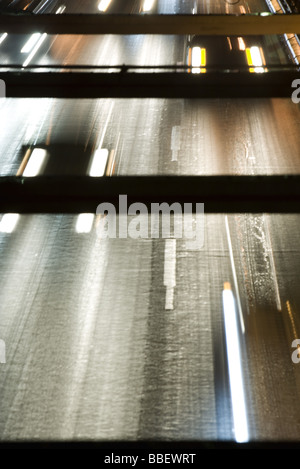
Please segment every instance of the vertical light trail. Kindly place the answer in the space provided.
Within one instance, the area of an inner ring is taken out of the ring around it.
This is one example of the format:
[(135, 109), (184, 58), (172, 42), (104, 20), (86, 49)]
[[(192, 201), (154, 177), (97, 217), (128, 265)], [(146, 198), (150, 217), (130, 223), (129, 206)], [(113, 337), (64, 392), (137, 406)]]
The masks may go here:
[(100, 177), (104, 175), (109, 154), (108, 150), (102, 148), (103, 143), (108, 126), (113, 111), (114, 103), (112, 102), (110, 106), (109, 112), (100, 138), (96, 145), (96, 149), (90, 164), (88, 172), (90, 177)]
[(224, 321), (225, 325), (226, 345), (228, 362), (230, 386), (235, 436), (236, 441), (240, 443), (249, 441), (247, 416), (244, 389), (242, 371), (242, 365), (239, 338), (239, 331), (234, 299), (234, 297), (229, 282), (225, 282), (222, 297), (223, 301)]
[(232, 245), (229, 227), (228, 221), (228, 217), (226, 214), (225, 219), (225, 221), (226, 231), (229, 249), (230, 258), (233, 276), (235, 289), (237, 296), (237, 301), (240, 319), (242, 331), (244, 334), (245, 330), (243, 316), (238, 286), (237, 277), (234, 259)]

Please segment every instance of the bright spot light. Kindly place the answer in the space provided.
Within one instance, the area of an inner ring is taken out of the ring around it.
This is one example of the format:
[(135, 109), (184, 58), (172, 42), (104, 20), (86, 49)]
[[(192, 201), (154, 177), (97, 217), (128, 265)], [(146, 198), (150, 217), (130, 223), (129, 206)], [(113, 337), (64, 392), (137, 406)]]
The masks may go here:
[(39, 39), (41, 35), (40, 33), (35, 33), (33, 34), (32, 34), (28, 41), (25, 44), (21, 50), (21, 53), (29, 53), (33, 48)]
[(0, 44), (4, 41), (8, 34), (6, 32), (4, 33), (0, 36)]
[[(206, 64), (206, 49), (198, 47), (193, 47), (192, 49), (191, 62), (193, 69), (192, 68), (192, 73), (200, 73), (201, 71), (205, 72), (205, 69), (201, 70), (200, 67), (204, 67)], [(195, 68), (195, 67), (199, 67), (200, 68)]]
[(258, 66), (262, 66), (263, 64), (259, 48), (256, 46), (254, 46), (250, 48), (250, 52), (252, 59), (252, 61), (253, 65)]
[[(32, 59), (42, 44), (46, 38), (47, 37), (47, 33), (43, 33), (40, 37), (38, 41), (35, 45), (31, 52), (23, 64), (23, 67), (26, 67)], [(39, 34), (38, 32), (37, 34)]]
[(236, 442), (245, 442), (249, 440), (245, 398), (243, 383), (241, 357), (239, 339), (238, 325), (234, 297), (229, 282), (225, 282), (222, 296), (225, 326), (226, 344), (229, 372), (232, 405), (235, 435)]
[(93, 225), (94, 219), (94, 214), (92, 213), (82, 213), (78, 215), (76, 223), (76, 228), (75, 228), (77, 233), (89, 233), (91, 230)]
[(33, 177), (38, 175), (41, 169), (45, 159), (46, 155), (46, 150), (38, 148), (35, 148), (32, 152), (29, 160), (27, 164), (23, 173), (23, 176), (28, 177)]
[(253, 72), (258, 73), (262, 73), (265, 71), (263, 67), (263, 61), (261, 53), (260, 48), (256, 46), (252, 46), (251, 48), (247, 48), (246, 50), (246, 54), (247, 60), (249, 66), (253, 66), (256, 68), (250, 68), (249, 71), (253, 73)]
[(13, 213), (6, 213), (8, 214), (4, 214), (1, 220), (0, 225), (0, 232), (5, 233), (11, 233), (13, 232), (15, 228), (19, 218), (19, 214)]
[(192, 50), (192, 65), (193, 67), (200, 66), (201, 62), (201, 48), (199, 47), (194, 47)]
[(102, 11), (106, 11), (111, 2), (111, 0), (101, 0), (98, 6), (98, 10), (104, 12)]
[(143, 9), (143, 11), (149, 11), (153, 8), (154, 2), (156, 0), (144, 0)]
[(107, 162), (109, 153), (107, 149), (102, 149), (98, 148), (95, 152), (93, 158), (90, 168), (89, 172), (89, 176), (94, 177), (100, 177), (104, 175)]

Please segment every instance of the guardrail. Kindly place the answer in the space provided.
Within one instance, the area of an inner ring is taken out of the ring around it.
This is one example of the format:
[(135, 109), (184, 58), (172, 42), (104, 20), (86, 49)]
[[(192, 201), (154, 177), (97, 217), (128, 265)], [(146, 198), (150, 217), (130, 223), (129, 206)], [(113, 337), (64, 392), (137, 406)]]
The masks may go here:
[(42, 73), (25, 71), (21, 72), (0, 72), (0, 78), (6, 82), (6, 97), (26, 97), (41, 98), (45, 97), (62, 98), (138, 98), (207, 98), (211, 97), (228, 98), (242, 98), (291, 97), (293, 91), (292, 84), (299, 76), (299, 72), (295, 71), (272, 72), (258, 74), (238, 71), (230, 73), (222, 72), (211, 72), (203, 74), (159, 72), (143, 72), (139, 73), (127, 72), (125, 67), (119, 72), (104, 73), (98, 72), (74, 71), (67, 73), (54, 72)]
[(175, 35), (185, 35), (189, 34), (204, 35), (262, 35), (292, 33), (300, 33), (300, 15), (296, 14), (277, 15), (267, 13), (263, 14), (235, 15), (138, 15), (132, 14), (128, 15), (76, 14), (64, 14), (60, 15), (50, 14), (33, 15), (35, 14), (4, 14), (0, 15), (0, 29), (7, 32), (20, 34), (36, 32), (51, 34), (115, 34), (119, 35), (144, 34)]
[(95, 213), (97, 206), (102, 202), (112, 202), (118, 211), (119, 194), (127, 194), (128, 205), (137, 202), (142, 202), (149, 208), (154, 203), (204, 203), (206, 213), (300, 213), (300, 175), (276, 175), (274, 176), (118, 176), (95, 178), (84, 176), (39, 176), (31, 178), (21, 177), (0, 177), (0, 212), (35, 213), (71, 213), (90, 212)]

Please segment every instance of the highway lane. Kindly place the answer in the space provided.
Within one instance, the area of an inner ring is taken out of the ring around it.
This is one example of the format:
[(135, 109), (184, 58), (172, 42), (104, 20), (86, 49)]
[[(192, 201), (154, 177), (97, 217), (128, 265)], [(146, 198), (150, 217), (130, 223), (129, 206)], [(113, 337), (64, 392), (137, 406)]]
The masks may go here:
[[(238, 305), (239, 299), (246, 332), (242, 339), (243, 375), (245, 382), (249, 434), (252, 439), (299, 439), (298, 401), (299, 371), (291, 359), (291, 339), (298, 333), (299, 299), (298, 289), (299, 267), (298, 216), (205, 216), (205, 246), (197, 251), (189, 251), (184, 240), (171, 241), (171, 258), (166, 269), (166, 240), (99, 240), (96, 229), (86, 234), (76, 232), (76, 216), (22, 216), (13, 234), (1, 233), (1, 338), (6, 344), (6, 363), (1, 366), (0, 439), (104, 438), (113, 439), (161, 438), (166, 439), (233, 439), (222, 303), (223, 283), (229, 280)], [(86, 165), (98, 143), (116, 153), (116, 174), (192, 174), (297, 172), (299, 165), (299, 108), (288, 100), (267, 100), (253, 102), (208, 100), (197, 102), (177, 100), (100, 100), (95, 103), (46, 100), (43, 106), (33, 101), (8, 100), (1, 105), (2, 130), (1, 146), (11, 156), (2, 162), (2, 173), (16, 174), (24, 157), (24, 145), (42, 146), (75, 145), (83, 150), (66, 164), (50, 159), (42, 172), (49, 174), (57, 171), (77, 174)], [(173, 288), (173, 309), (167, 308), (165, 277), (173, 275), (176, 271), (176, 284)], [(75, 60), (75, 50), (68, 59)], [(158, 57), (154, 51), (149, 60)]]
[[(150, 437), (215, 439), (218, 435), (218, 423), (215, 412), (213, 367), (212, 366), (211, 321), (207, 280), (217, 256), (211, 256), (213, 246), (196, 256), (185, 250), (183, 242), (178, 242), (179, 277), (176, 288), (176, 307), (172, 310), (165, 310), (163, 276), (164, 240), (114, 240), (107, 242), (97, 239), (94, 232), (84, 237), (74, 233), (74, 219), (67, 217), (25, 217), (14, 236), (1, 239), (5, 246), (1, 269), (4, 288), (1, 293), (2, 315), (2, 336), (7, 346), (7, 363), (2, 371), (4, 375), (1, 392), (1, 439), (30, 438), (145, 438)], [(227, 438), (231, 436), (231, 429), (225, 434), (223, 413), (220, 427)], [(222, 253), (225, 272), (228, 259)], [(188, 266), (190, 276), (182, 275)], [(36, 227), (42, 223), (44, 233)], [(19, 294), (12, 300), (15, 290)]]
[[(233, 439), (227, 380), (226, 352), (221, 295), (224, 281), (230, 281), (236, 298), (240, 298), (245, 331), (243, 338), (243, 373), (247, 395), (248, 428), (251, 439), (299, 439), (298, 405), (299, 369), (291, 360), (292, 340), (299, 330), (299, 296), (297, 285), (299, 262), (299, 244), (295, 241), (299, 223), (298, 217), (289, 216), (288, 222), (282, 216), (230, 216), (227, 233), (225, 216), (207, 215), (205, 219), (205, 244), (199, 251), (189, 251), (184, 240), (176, 240), (176, 283), (173, 296), (173, 308), (166, 308), (165, 261), (165, 240), (130, 239), (100, 240), (95, 229), (88, 234), (76, 233), (74, 216), (22, 216), (14, 233), (1, 235), (1, 337), (6, 343), (6, 364), (1, 364), (1, 439), (103, 438), (114, 439), (158, 438), (165, 439)], [(276, 302), (278, 287), (280, 303)], [(265, 235), (270, 229), (270, 239)]]
[[(68, 166), (61, 165), (55, 169), (54, 160), (49, 160), (44, 171), (49, 174), (54, 171), (80, 173), (84, 163), (82, 159), (85, 153), (88, 163), (95, 148), (103, 136), (103, 146), (111, 151), (117, 148), (115, 161), (118, 174), (270, 174), (297, 173), (299, 166), (298, 158), (300, 143), (298, 129), (298, 107), (289, 100), (237, 100), (233, 103), (227, 100), (204, 100), (200, 102), (177, 100), (107, 100), (76, 102), (46, 99), (43, 105), (35, 100), (6, 100), (1, 107), (1, 125), (3, 130), (1, 141), (2, 154), (1, 174), (17, 174), (29, 145), (35, 147), (47, 145), (49, 150), (56, 145), (78, 145), (82, 150), (81, 156), (70, 152)], [(282, 115), (289, 117), (282, 122)], [(259, 108), (259, 120), (256, 114)]]

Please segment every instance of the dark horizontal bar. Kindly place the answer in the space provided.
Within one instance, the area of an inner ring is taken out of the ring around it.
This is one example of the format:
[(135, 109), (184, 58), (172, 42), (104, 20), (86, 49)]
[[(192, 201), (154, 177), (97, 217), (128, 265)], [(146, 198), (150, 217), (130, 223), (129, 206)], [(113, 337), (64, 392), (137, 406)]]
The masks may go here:
[[(221, 450), (228, 449), (232, 450), (251, 449), (270, 449), (274, 450), (283, 449), (300, 449), (300, 441), (274, 441), (265, 440), (259, 441), (256, 440), (242, 443), (231, 440), (205, 440), (167, 441), (157, 440), (121, 441), (85, 440), (73, 440), (54, 441), (38, 440), (30, 441), (26, 440), (18, 441), (6, 441), (0, 442), (0, 449), (97, 449), (100, 455), (102, 460), (113, 455), (121, 457), (129, 454), (139, 456), (139, 462), (143, 457), (146, 462), (153, 461), (153, 457), (150, 459), (149, 455), (166, 455), (167, 462), (170, 463), (170, 454), (189, 455), (189, 460), (191, 463), (193, 457), (193, 463), (200, 462), (202, 455), (199, 451), (208, 450)], [(146, 467), (141, 461), (140, 467)], [(159, 456), (155, 458), (161, 460)]]
[(300, 213), (300, 175), (275, 175), (273, 176), (119, 176), (98, 178), (84, 177), (51, 177), (41, 176), (32, 178), (16, 177), (0, 177), (0, 212), (35, 213), (71, 213), (90, 212), (95, 213), (98, 205), (103, 202), (113, 203), (118, 212), (119, 195), (127, 195), (128, 205), (137, 202), (143, 203), (151, 210), (151, 203), (192, 203), (194, 212), (196, 203), (204, 203), (205, 213)]
[(36, 15), (32, 14), (1, 14), (0, 19), (0, 30), (10, 33), (30, 33), (36, 31), (43, 33), (54, 34), (143, 34), (180, 35), (192, 34), (203, 35), (259, 35), (293, 33), (300, 33), (300, 15), (294, 14), (261, 16), (257, 14), (235, 15), (140, 15), (132, 14), (128, 15), (92, 14), (65, 14), (61, 15), (49, 14)]
[[(100, 65), (78, 64), (32, 64), (28, 65), (24, 68), (22, 64), (13, 63), (13, 64), (0, 65), (0, 73), (12, 72), (27, 72), (43, 70), (49, 73), (55, 72), (57, 70), (65, 72), (84, 70), (88, 72), (99, 72), (103, 70), (119, 70), (120, 72), (157, 70), (167, 70), (176, 72), (189, 71), (193, 68), (191, 65), (175, 64), (163, 65), (148, 65), (120, 64)], [(267, 70), (273, 72), (296, 72), (300, 70), (300, 66), (292, 63), (284, 64), (279, 63), (277, 64), (268, 64)], [(226, 73), (231, 72), (236, 72), (237, 67), (231, 66), (230, 64), (222, 69), (220, 65), (216, 64), (214, 65), (205, 65), (205, 69), (210, 72), (214, 72), (223, 73), (226, 69)], [(248, 72), (254, 66), (242, 65), (238, 65), (238, 72)], [(194, 68), (199, 68), (199, 66), (194, 66)]]
[(71, 72), (67, 73), (51, 72), (6, 72), (0, 73), (0, 78), (6, 82), (6, 97), (67, 98), (99, 98), (103, 97), (118, 98), (151, 98), (197, 98), (220, 97), (238, 98), (275, 97), (291, 97), (293, 90), (291, 86), (294, 79), (300, 77), (299, 72), (292, 72), (288, 71), (261, 73), (237, 72), (227, 73), (211, 72), (202, 74), (162, 72), (128, 73), (103, 73)]

